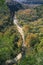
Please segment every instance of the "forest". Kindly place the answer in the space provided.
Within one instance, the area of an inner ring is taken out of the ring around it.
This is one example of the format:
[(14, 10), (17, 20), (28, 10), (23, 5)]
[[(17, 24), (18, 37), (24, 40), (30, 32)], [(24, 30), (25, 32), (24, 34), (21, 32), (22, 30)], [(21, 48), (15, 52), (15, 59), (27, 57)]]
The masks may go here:
[[(25, 38), (26, 50), (24, 57), (20, 60), (18, 61), (18, 65), (43, 65), (43, 5), (39, 5), (41, 6), (37, 6), (33, 8), (31, 8), (29, 7), (28, 9), (20, 10), (15, 13), (19, 22), (19, 24), (22, 28), (23, 29)], [(17, 29), (17, 28), (13, 23), (13, 22), (10, 17), (10, 13), (9, 9), (5, 3), (4, 5), (4, 0), (0, 0), (0, 65), (5, 65), (5, 61), (11, 59), (13, 59), (21, 50), (22, 42), (23, 44), (22, 38), (20, 34)], [(13, 65), (15, 65), (14, 63)]]

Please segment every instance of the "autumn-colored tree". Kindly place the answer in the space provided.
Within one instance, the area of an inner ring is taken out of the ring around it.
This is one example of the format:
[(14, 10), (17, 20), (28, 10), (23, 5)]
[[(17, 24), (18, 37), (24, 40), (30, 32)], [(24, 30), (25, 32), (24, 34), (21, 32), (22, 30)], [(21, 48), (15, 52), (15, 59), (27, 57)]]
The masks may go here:
[(26, 40), (27, 45), (31, 46), (29, 47), (34, 47), (35, 44), (39, 43), (39, 40), (37, 34), (36, 34), (31, 33), (27, 35)]

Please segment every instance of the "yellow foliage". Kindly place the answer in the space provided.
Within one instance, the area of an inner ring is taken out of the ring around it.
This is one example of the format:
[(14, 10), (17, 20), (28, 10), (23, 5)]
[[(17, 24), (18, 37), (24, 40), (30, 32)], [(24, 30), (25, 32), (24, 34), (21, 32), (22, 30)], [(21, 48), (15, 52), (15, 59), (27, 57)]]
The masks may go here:
[(19, 12), (17, 13), (21, 15), (22, 14), (26, 14), (26, 15), (30, 14), (31, 10), (32, 9), (25, 9), (27, 10), (22, 11), (24, 10), (17, 11)]
[(31, 40), (35, 40), (33, 39), (37, 38), (37, 34), (36, 34), (31, 33), (27, 35), (26, 40), (26, 44), (29, 48), (30, 46)]
[(24, 25), (23, 29), (25, 34), (28, 32), (29, 32), (30, 28), (30, 26), (28, 25)]
[(21, 36), (17, 43), (17, 44), (19, 48), (22, 44), (22, 39)]

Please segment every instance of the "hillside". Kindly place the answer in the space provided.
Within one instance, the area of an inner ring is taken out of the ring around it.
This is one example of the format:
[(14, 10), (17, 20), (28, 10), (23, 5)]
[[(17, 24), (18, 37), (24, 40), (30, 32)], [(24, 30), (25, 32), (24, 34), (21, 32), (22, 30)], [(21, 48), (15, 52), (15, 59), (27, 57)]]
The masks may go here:
[[(25, 36), (25, 40), (27, 47), (26, 55), (25, 56), (20, 62), (18, 65), (35, 65), (33, 64), (37, 65), (40, 64), (38, 65), (43, 65), (43, 60), (42, 62), (43, 56), (43, 50), (42, 52), (43, 46), (43, 5), (41, 6), (39, 6), (31, 9), (21, 10), (16, 13), (17, 17), (19, 21), (19, 23), (23, 28)], [(36, 62), (37, 62), (37, 63), (36, 64)]]
[(17, 12), (17, 18), (20, 20), (22, 20), (26, 22), (27, 24), (27, 22), (31, 22), (37, 20), (41, 18), (43, 18), (43, 5), (39, 6), (38, 6), (34, 8), (30, 8), (25, 10), (21, 10)]
[[(26, 50), (25, 56), (19, 61), (18, 60), (18, 65), (43, 65), (43, 5), (39, 6), (38, 6), (34, 8), (24, 9), (26, 10), (20, 10), (15, 13), (19, 22), (19, 24), (23, 29), (25, 37), (25, 41), (27, 49)], [(3, 4), (4, 0), (2, 0), (0, 3), (1, 3), (0, 6), (0, 65), (5, 65), (5, 61), (9, 59), (12, 59), (21, 51), (22, 41), (23, 43), (22, 38), (18, 31), (16, 26), (13, 24), (11, 23), (13, 23), (11, 19), (10, 18), (10, 12), (6, 4)]]
[(13, 0), (16, 1), (21, 2), (25, 4), (43, 4), (43, 0)]

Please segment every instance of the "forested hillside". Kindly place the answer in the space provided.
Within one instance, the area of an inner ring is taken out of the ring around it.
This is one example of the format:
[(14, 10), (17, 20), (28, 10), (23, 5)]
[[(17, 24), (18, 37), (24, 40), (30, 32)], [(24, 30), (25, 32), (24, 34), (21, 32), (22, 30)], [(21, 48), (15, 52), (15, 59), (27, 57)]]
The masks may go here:
[(17, 17), (19, 21), (21, 26), (23, 26), (23, 28), (25, 36), (25, 40), (27, 47), (26, 55), (25, 58), (23, 58), (21, 62), (20, 61), (19, 65), (43, 65), (43, 60), (42, 62), (43, 58), (43, 50), (42, 52), (43, 46), (43, 5), (38, 7), (37, 7), (33, 9), (27, 9), (23, 11), (18, 11), (17, 13)]
[[(19, 24), (23, 29), (25, 37), (25, 43), (27, 48), (26, 51), (25, 55), (19, 62), (18, 60), (18, 65), (43, 65), (43, 5), (41, 5), (34, 8), (31, 8), (23, 10), (20, 10), (15, 13), (19, 22)], [(10, 17), (10, 13), (9, 9), (5, 3), (4, 5), (4, 0), (0, 0), (0, 65), (5, 65), (5, 61), (11, 59), (12, 59), (21, 51), (21, 47), (23, 40), (22, 42), (22, 38), (17, 29), (15, 25), (11, 23), (13, 23), (13, 22)]]

